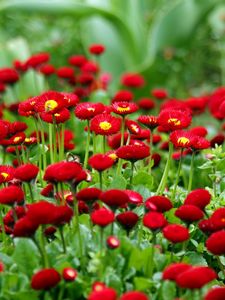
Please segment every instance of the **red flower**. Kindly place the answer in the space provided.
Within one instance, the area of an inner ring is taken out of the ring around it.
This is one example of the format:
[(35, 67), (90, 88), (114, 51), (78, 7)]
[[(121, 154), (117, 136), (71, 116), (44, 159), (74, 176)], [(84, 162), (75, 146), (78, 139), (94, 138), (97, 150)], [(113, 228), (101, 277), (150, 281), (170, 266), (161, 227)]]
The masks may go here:
[(83, 73), (84, 72), (97, 73), (99, 71), (99, 67), (98, 64), (92, 61), (85, 61), (87, 62), (83, 65), (82, 65), (81, 69)]
[(76, 117), (80, 119), (81, 120), (89, 120), (91, 119), (95, 116), (104, 112), (105, 106), (101, 103), (96, 103), (82, 102), (84, 103), (79, 103), (76, 107), (74, 112)]
[(96, 290), (92, 291), (87, 300), (116, 300), (117, 298), (117, 294), (115, 290), (111, 288), (106, 288), (99, 290), (100, 291)]
[(160, 99), (158, 100), (164, 99), (168, 97), (168, 92), (164, 89), (153, 89), (151, 92), (152, 96), (153, 96), (158, 99)]
[(0, 82), (4, 83), (5, 84), (13, 84), (19, 80), (19, 75), (16, 70), (15, 70), (11, 68), (3, 68), (1, 69), (0, 70)]
[(210, 220), (214, 227), (215, 228), (218, 230), (225, 228), (225, 208), (223, 207), (216, 209), (211, 216)]
[(189, 232), (187, 228), (181, 225), (177, 224), (170, 224), (172, 225), (167, 225), (167, 226), (163, 228), (163, 234), (166, 239), (173, 243), (180, 243), (185, 241), (189, 239)]
[(145, 203), (145, 206), (147, 210), (151, 210), (153, 204), (153, 208), (154, 206), (158, 212), (165, 212), (170, 210), (173, 206), (171, 202), (167, 197), (163, 196), (153, 196), (149, 198), (148, 198)]
[(86, 187), (88, 188), (84, 188), (81, 190), (76, 194), (76, 198), (77, 200), (81, 200), (85, 202), (93, 202), (99, 199), (101, 192), (101, 190), (97, 188), (93, 187)]
[(196, 136), (194, 136), (191, 132), (187, 131), (179, 130), (174, 130), (170, 135), (170, 140), (176, 148), (187, 148), (192, 147), (192, 146), (195, 142)]
[(208, 251), (215, 255), (224, 255), (225, 253), (225, 230), (221, 230), (214, 233), (208, 238), (206, 242), (206, 246)]
[(125, 115), (133, 113), (138, 110), (138, 106), (133, 102), (128, 102), (122, 101), (124, 102), (114, 102), (111, 107), (112, 107), (112, 111), (117, 114), (120, 115), (124, 116)]
[(61, 226), (65, 224), (70, 222), (73, 216), (73, 211), (69, 206), (63, 205), (65, 206), (56, 206), (53, 211), (52, 214), (53, 219), (51, 223), (57, 226)]
[(4, 224), (10, 226), (12, 226), (13, 225), (15, 220), (14, 219), (14, 214), (16, 214), (17, 219), (19, 219), (25, 216), (26, 212), (25, 207), (23, 206), (14, 206), (14, 208), (9, 210), (6, 214), (3, 219)]
[(78, 274), (76, 270), (70, 267), (66, 267), (68, 268), (64, 268), (63, 271), (62, 276), (64, 280), (69, 282), (74, 281), (77, 277)]
[(96, 133), (94, 134), (105, 135), (111, 135), (116, 133), (120, 130), (121, 126), (121, 119), (120, 119), (104, 113), (105, 114), (99, 114), (94, 117), (91, 121), (90, 126), (91, 131), (93, 131)]
[(42, 196), (49, 197), (52, 195), (53, 197), (54, 185), (50, 183), (48, 184), (42, 189), (40, 193)]
[(186, 103), (190, 109), (191, 109), (193, 114), (199, 114), (203, 113), (206, 107), (208, 100), (208, 96), (204, 96), (206, 97), (193, 97), (186, 100)]
[(146, 294), (143, 293), (138, 291), (130, 291), (125, 293), (121, 296), (120, 300), (147, 300), (149, 299)]
[(116, 155), (120, 158), (131, 161), (135, 162), (135, 161), (143, 159), (149, 156), (150, 154), (149, 148), (148, 146), (130, 145), (126, 145), (121, 147), (116, 151)]
[(102, 154), (99, 153), (94, 155), (89, 158), (88, 163), (92, 168), (100, 172), (101, 172), (113, 166), (114, 162), (114, 160), (110, 157), (108, 155)]
[(143, 203), (143, 199), (142, 195), (135, 191), (131, 190), (123, 190), (127, 195), (129, 199), (128, 204), (129, 205), (132, 207), (135, 207), (141, 205)]
[(202, 210), (210, 203), (211, 197), (210, 193), (207, 190), (203, 189), (196, 189), (194, 190), (188, 194), (184, 202), (185, 205), (194, 205), (198, 207)]
[(4, 271), (5, 267), (3, 263), (3, 262), (0, 261), (0, 273)]
[(54, 222), (55, 218), (55, 210), (56, 206), (53, 204), (49, 202), (45, 201), (42, 200), (42, 201), (37, 202), (29, 205), (26, 217), (30, 219), (29, 220), (35, 224), (41, 225), (42, 224), (51, 224)]
[(225, 298), (225, 287), (221, 287), (217, 286), (219, 287), (214, 287), (208, 291), (204, 298), (204, 300), (224, 300)]
[(144, 86), (145, 82), (144, 78), (139, 74), (133, 73), (127, 73), (122, 76), (121, 81), (122, 85), (133, 88), (139, 88), (143, 86)]
[(120, 242), (118, 238), (114, 236), (109, 236), (107, 239), (106, 243), (107, 243), (108, 248), (113, 249), (115, 249), (119, 247), (120, 246)]
[(43, 64), (49, 61), (50, 57), (51, 56), (47, 53), (37, 53), (39, 54), (32, 55), (26, 62), (26, 66), (29, 68), (37, 68), (41, 66)]
[(39, 170), (39, 168), (35, 165), (29, 163), (21, 165), (17, 168), (16, 168), (14, 176), (21, 181), (29, 182), (37, 177)]
[(90, 53), (96, 55), (100, 55), (105, 51), (105, 47), (101, 44), (94, 44), (90, 46), (89, 49)]
[(24, 195), (23, 191), (20, 187), (13, 185), (11, 185), (11, 186), (3, 188), (0, 191), (0, 203), (2, 204), (9, 205), (13, 205), (16, 203), (18, 204), (23, 202), (24, 200)]
[(203, 218), (204, 215), (201, 209), (196, 206), (192, 205), (182, 205), (176, 210), (175, 215), (182, 220), (186, 222), (194, 222), (199, 220)]
[(94, 82), (95, 79), (93, 74), (89, 73), (81, 73), (78, 78), (78, 81), (80, 84), (86, 86), (84, 85), (89, 85), (93, 82)]
[(55, 122), (57, 124), (64, 123), (68, 120), (70, 119), (70, 113), (68, 109), (64, 108), (59, 111), (53, 114), (52, 113), (48, 113), (44, 112), (40, 114), (41, 119), (44, 121), (44, 122), (53, 124)]
[(28, 117), (35, 114), (36, 113), (35, 109), (35, 105), (38, 98), (36, 97), (32, 97), (34, 98), (31, 98), (27, 100), (20, 103), (19, 102), (19, 106), (18, 111), (19, 115), (23, 116)]
[(138, 215), (135, 213), (131, 211), (126, 211), (121, 213), (116, 216), (116, 219), (119, 223), (125, 230), (129, 231), (133, 229), (137, 223), (139, 219)]
[(62, 66), (64, 67), (60, 67), (56, 72), (57, 76), (64, 79), (69, 79), (74, 78), (74, 69), (72, 67)]
[[(120, 147), (121, 141), (121, 135), (122, 137), (121, 133), (117, 133), (117, 134), (108, 137), (108, 143), (109, 147), (113, 148), (111, 149), (116, 149)], [(124, 134), (124, 143), (126, 143), (128, 139), (128, 134), (126, 131)]]
[(166, 226), (167, 225), (167, 221), (162, 213), (156, 212), (149, 212), (143, 216), (143, 222), (144, 226), (152, 230), (153, 231), (158, 230)]
[(30, 237), (34, 235), (38, 227), (38, 224), (37, 224), (31, 220), (26, 216), (22, 218), (21, 218), (16, 222), (14, 226), (13, 233), (14, 237)]
[(156, 128), (158, 125), (158, 118), (155, 116), (151, 116), (143, 115), (138, 117), (138, 122), (139, 122), (149, 128), (152, 129)]
[(129, 198), (126, 193), (122, 190), (114, 189), (112, 189), (101, 193), (100, 198), (100, 200), (109, 206), (115, 209), (119, 207), (123, 206), (128, 203), (129, 199)]
[(148, 111), (154, 108), (155, 107), (155, 103), (152, 99), (148, 98), (141, 98), (138, 102), (139, 109), (140, 108), (144, 110)]
[(59, 283), (61, 279), (60, 275), (55, 269), (51, 268), (47, 269), (43, 269), (39, 271), (32, 276), (31, 285), (32, 288), (36, 290), (48, 290), (54, 287)]
[(1, 165), (3, 166), (0, 166), (0, 184), (3, 183), (8, 182), (12, 180), (13, 180), (14, 176), (15, 170), (12, 166), (5, 165)]
[(44, 64), (46, 65), (42, 65), (39, 70), (39, 72), (46, 76), (49, 76), (55, 73), (55, 67), (53, 65), (49, 64)]
[(199, 229), (206, 234), (209, 235), (213, 232), (217, 231), (218, 230), (214, 225), (210, 218), (209, 219), (205, 219), (200, 221), (198, 224)]
[(46, 92), (37, 97), (35, 101), (35, 110), (40, 113), (45, 112), (50, 114), (54, 114), (58, 112), (63, 108), (65, 107), (65, 102), (64, 95), (61, 93), (54, 91), (50, 91)]
[(115, 217), (114, 213), (110, 210), (105, 208), (101, 208), (97, 210), (96, 210), (91, 213), (91, 219), (93, 223), (93, 224), (97, 225), (101, 227), (105, 227), (110, 224), (114, 222)]
[(50, 165), (46, 168), (44, 176), (44, 180), (48, 181), (53, 183), (58, 182), (72, 181), (76, 179), (76, 177), (80, 174), (82, 170), (82, 166), (79, 163), (75, 162), (69, 162), (64, 161), (56, 163)]
[(129, 102), (133, 100), (133, 93), (131, 91), (127, 90), (121, 90), (119, 91), (115, 94), (113, 98), (112, 103), (117, 102)]
[(0, 120), (0, 140), (6, 138), (6, 137), (8, 133), (9, 128), (8, 127), (8, 123), (7, 123), (4, 121)]
[(184, 263), (174, 263), (168, 266), (167, 266), (163, 272), (163, 280), (167, 280), (176, 281), (176, 279), (179, 275), (193, 267), (191, 265)]
[(158, 121), (159, 125), (163, 127), (163, 129), (167, 131), (171, 131), (185, 128), (189, 126), (191, 122), (191, 116), (189, 112), (184, 110), (183, 111), (179, 110), (171, 109), (166, 109), (161, 111), (158, 117)]
[(198, 268), (197, 266), (191, 268), (186, 271), (182, 272), (181, 274), (177, 276), (176, 281), (176, 282), (179, 287), (191, 289), (199, 289), (211, 281), (217, 278), (217, 275), (214, 270), (208, 267), (203, 267), (199, 266)]
[(70, 59), (68, 60), (69, 64), (74, 65), (72, 66), (80, 67), (85, 64), (87, 60), (85, 56), (81, 55), (74, 55), (68, 58)]
[(132, 120), (126, 120), (125, 125), (129, 131), (130, 133), (135, 135), (140, 133), (141, 129), (140, 125), (136, 122)]
[(205, 137), (208, 133), (207, 129), (205, 127), (201, 126), (197, 126), (190, 129), (190, 131), (191, 133), (198, 136)]
[(217, 135), (213, 137), (210, 141), (210, 145), (212, 148), (215, 147), (216, 143), (218, 145), (222, 145), (225, 139), (225, 138), (224, 134), (217, 134)]
[(203, 137), (197, 136), (196, 137), (192, 145), (192, 149), (196, 150), (200, 150), (209, 148), (210, 146), (210, 142)]

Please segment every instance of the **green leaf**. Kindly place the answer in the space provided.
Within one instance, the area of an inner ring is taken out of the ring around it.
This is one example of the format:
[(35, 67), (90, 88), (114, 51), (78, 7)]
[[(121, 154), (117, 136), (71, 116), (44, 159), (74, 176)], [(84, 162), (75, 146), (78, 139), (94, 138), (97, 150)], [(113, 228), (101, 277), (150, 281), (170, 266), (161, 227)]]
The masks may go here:
[(153, 177), (149, 174), (147, 172), (141, 171), (142, 172), (138, 172), (134, 177), (133, 180), (133, 184), (136, 185), (145, 185), (149, 188), (151, 188), (153, 184)]
[(39, 256), (38, 251), (34, 243), (29, 239), (25, 239), (20, 238), (22, 239), (15, 239), (15, 250), (12, 257), (17, 265), (20, 272), (30, 275), (28, 276), (32, 275), (33, 271), (38, 267), (38, 258)]
[(134, 281), (134, 284), (135, 290), (141, 291), (145, 291), (151, 287), (152, 285), (152, 281), (150, 279), (143, 277), (135, 277), (133, 281)]
[(127, 183), (127, 182), (123, 176), (117, 175), (119, 176), (114, 177), (109, 187), (109, 189), (126, 189)]
[(176, 295), (176, 287), (174, 282), (168, 281), (163, 281), (162, 286), (162, 299), (165, 300), (174, 300), (174, 299)]
[(195, 252), (189, 252), (184, 255), (188, 258), (188, 262), (193, 265), (199, 265), (206, 266), (208, 265), (206, 260), (205, 259), (202, 255)]

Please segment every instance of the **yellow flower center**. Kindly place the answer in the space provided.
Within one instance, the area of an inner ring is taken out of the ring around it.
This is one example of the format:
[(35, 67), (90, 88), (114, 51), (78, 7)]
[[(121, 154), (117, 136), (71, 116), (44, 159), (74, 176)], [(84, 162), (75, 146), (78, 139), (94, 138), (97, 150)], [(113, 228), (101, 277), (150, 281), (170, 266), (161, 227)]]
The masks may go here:
[(104, 288), (100, 285), (96, 285), (95, 287), (95, 291), (97, 291), (98, 292), (103, 290)]
[(89, 111), (90, 111), (94, 112), (95, 110), (95, 108), (91, 107), (86, 109)]
[(112, 239), (111, 237), (110, 242), (113, 246), (117, 246), (118, 244), (117, 240), (113, 238)]
[(2, 172), (1, 175), (4, 179), (7, 179), (9, 176), (10, 175), (4, 172)]
[(54, 100), (47, 100), (45, 103), (45, 111), (47, 111), (47, 112), (55, 109), (58, 105), (58, 103)]
[(21, 139), (21, 137), (16, 137), (12, 140), (16, 143), (19, 142)]
[(131, 125), (131, 128), (136, 132), (138, 132), (138, 127), (135, 125)]
[(185, 137), (181, 137), (178, 139), (178, 143), (183, 146), (184, 146), (190, 142), (191, 141), (187, 138)]
[(181, 121), (176, 118), (170, 118), (168, 121), (169, 124), (171, 124), (171, 123), (177, 126), (181, 124)]
[(125, 107), (118, 106), (117, 111), (121, 112), (125, 112), (130, 111), (130, 107), (129, 106)]
[(61, 115), (59, 113), (55, 113), (54, 116), (59, 117)]
[(101, 129), (106, 131), (110, 129), (112, 126), (109, 122), (105, 121), (101, 122), (100, 122), (99, 126)]
[(112, 154), (107, 155), (114, 160), (116, 160), (118, 158), (116, 154), (114, 153), (110, 153)]

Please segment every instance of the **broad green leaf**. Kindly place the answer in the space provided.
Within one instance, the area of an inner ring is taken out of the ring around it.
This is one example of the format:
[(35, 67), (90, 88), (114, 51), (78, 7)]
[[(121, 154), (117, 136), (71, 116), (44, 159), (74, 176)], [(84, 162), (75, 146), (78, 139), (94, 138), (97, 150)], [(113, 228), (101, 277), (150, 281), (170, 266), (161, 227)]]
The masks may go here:
[(152, 187), (153, 181), (153, 177), (149, 174), (147, 172), (142, 171), (138, 172), (134, 177), (133, 180), (133, 184), (136, 185), (145, 185), (150, 188)]
[(109, 187), (109, 189), (126, 189), (127, 183), (127, 182), (123, 176), (117, 175), (119, 176), (114, 177)]
[(30, 276), (38, 266), (39, 260), (39, 256), (38, 251), (35, 245), (30, 239), (22, 238), (20, 239), (16, 239), (15, 242), (15, 250), (12, 257), (14, 261), (17, 265), (20, 272), (27, 274)]
[(176, 295), (176, 287), (174, 282), (168, 281), (163, 281), (162, 286), (162, 290), (160, 291), (162, 291), (161, 295), (163, 300), (174, 300), (174, 299)]
[(150, 279), (143, 277), (135, 277), (133, 281), (134, 283), (135, 290), (141, 291), (145, 291), (151, 287), (152, 285), (152, 281)]

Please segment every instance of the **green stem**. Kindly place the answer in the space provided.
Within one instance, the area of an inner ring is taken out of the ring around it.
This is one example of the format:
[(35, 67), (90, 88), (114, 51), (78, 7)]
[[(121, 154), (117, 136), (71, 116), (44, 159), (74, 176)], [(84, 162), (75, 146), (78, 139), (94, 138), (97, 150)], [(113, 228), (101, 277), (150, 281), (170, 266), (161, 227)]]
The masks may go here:
[(53, 146), (53, 126), (50, 122), (49, 125), (49, 138), (50, 154), (50, 159), (51, 165), (54, 161)]
[(130, 185), (131, 187), (133, 182), (134, 168), (134, 162), (131, 162), (131, 172), (130, 181)]
[(90, 127), (89, 120), (87, 120), (87, 137), (86, 146), (85, 153), (84, 164), (84, 168), (86, 169), (88, 161), (89, 154), (90, 142)]
[(103, 175), (101, 170), (99, 173), (99, 183), (101, 191), (103, 187), (103, 180), (102, 179)]
[(66, 251), (66, 245), (63, 231), (63, 227), (60, 227), (59, 230), (60, 235), (63, 249), (63, 252), (65, 255)]
[(175, 182), (173, 191), (172, 196), (172, 200), (175, 200), (176, 192), (178, 183), (180, 176), (181, 169), (182, 165), (183, 155), (183, 149), (181, 149), (180, 158), (177, 172)]
[(156, 233), (153, 232), (152, 239), (151, 249), (149, 250), (151, 250), (150, 254), (148, 258), (148, 261), (146, 265), (146, 276), (148, 276), (148, 278), (152, 279), (154, 268), (154, 257), (155, 249), (156, 237)]
[(216, 256), (217, 261), (220, 269), (224, 276), (225, 278), (225, 269), (221, 261), (219, 256)]
[(188, 192), (189, 194), (192, 188), (192, 184), (194, 171), (194, 162), (195, 152), (193, 151), (191, 158), (190, 174), (189, 179), (188, 188)]
[(122, 116), (122, 120), (121, 135), (121, 141), (120, 146), (123, 146), (124, 144), (124, 140), (125, 126), (125, 116)]
[(40, 242), (40, 246), (42, 250), (43, 256), (43, 264), (46, 269), (49, 265), (48, 259), (45, 247), (45, 242), (44, 229), (44, 225), (41, 226)]
[(40, 125), (41, 137), (42, 152), (43, 162), (43, 169), (45, 170), (47, 165), (47, 161), (45, 149), (45, 141), (44, 130), (44, 126), (42, 121), (39, 115), (38, 116), (38, 120)]
[(151, 174), (152, 166), (151, 162), (152, 158), (152, 152), (153, 138), (153, 131), (150, 130), (149, 146), (150, 147), (149, 151), (150, 149), (149, 161), (148, 168), (149, 174)]
[(31, 203), (34, 203), (35, 202), (33, 193), (31, 184), (32, 183), (28, 182), (28, 187), (31, 199)]
[(167, 162), (165, 167), (163, 175), (161, 179), (161, 181), (156, 192), (157, 195), (162, 194), (166, 186), (167, 182), (168, 175), (170, 167), (171, 160), (173, 151), (173, 145), (170, 141), (169, 143), (169, 150)]

